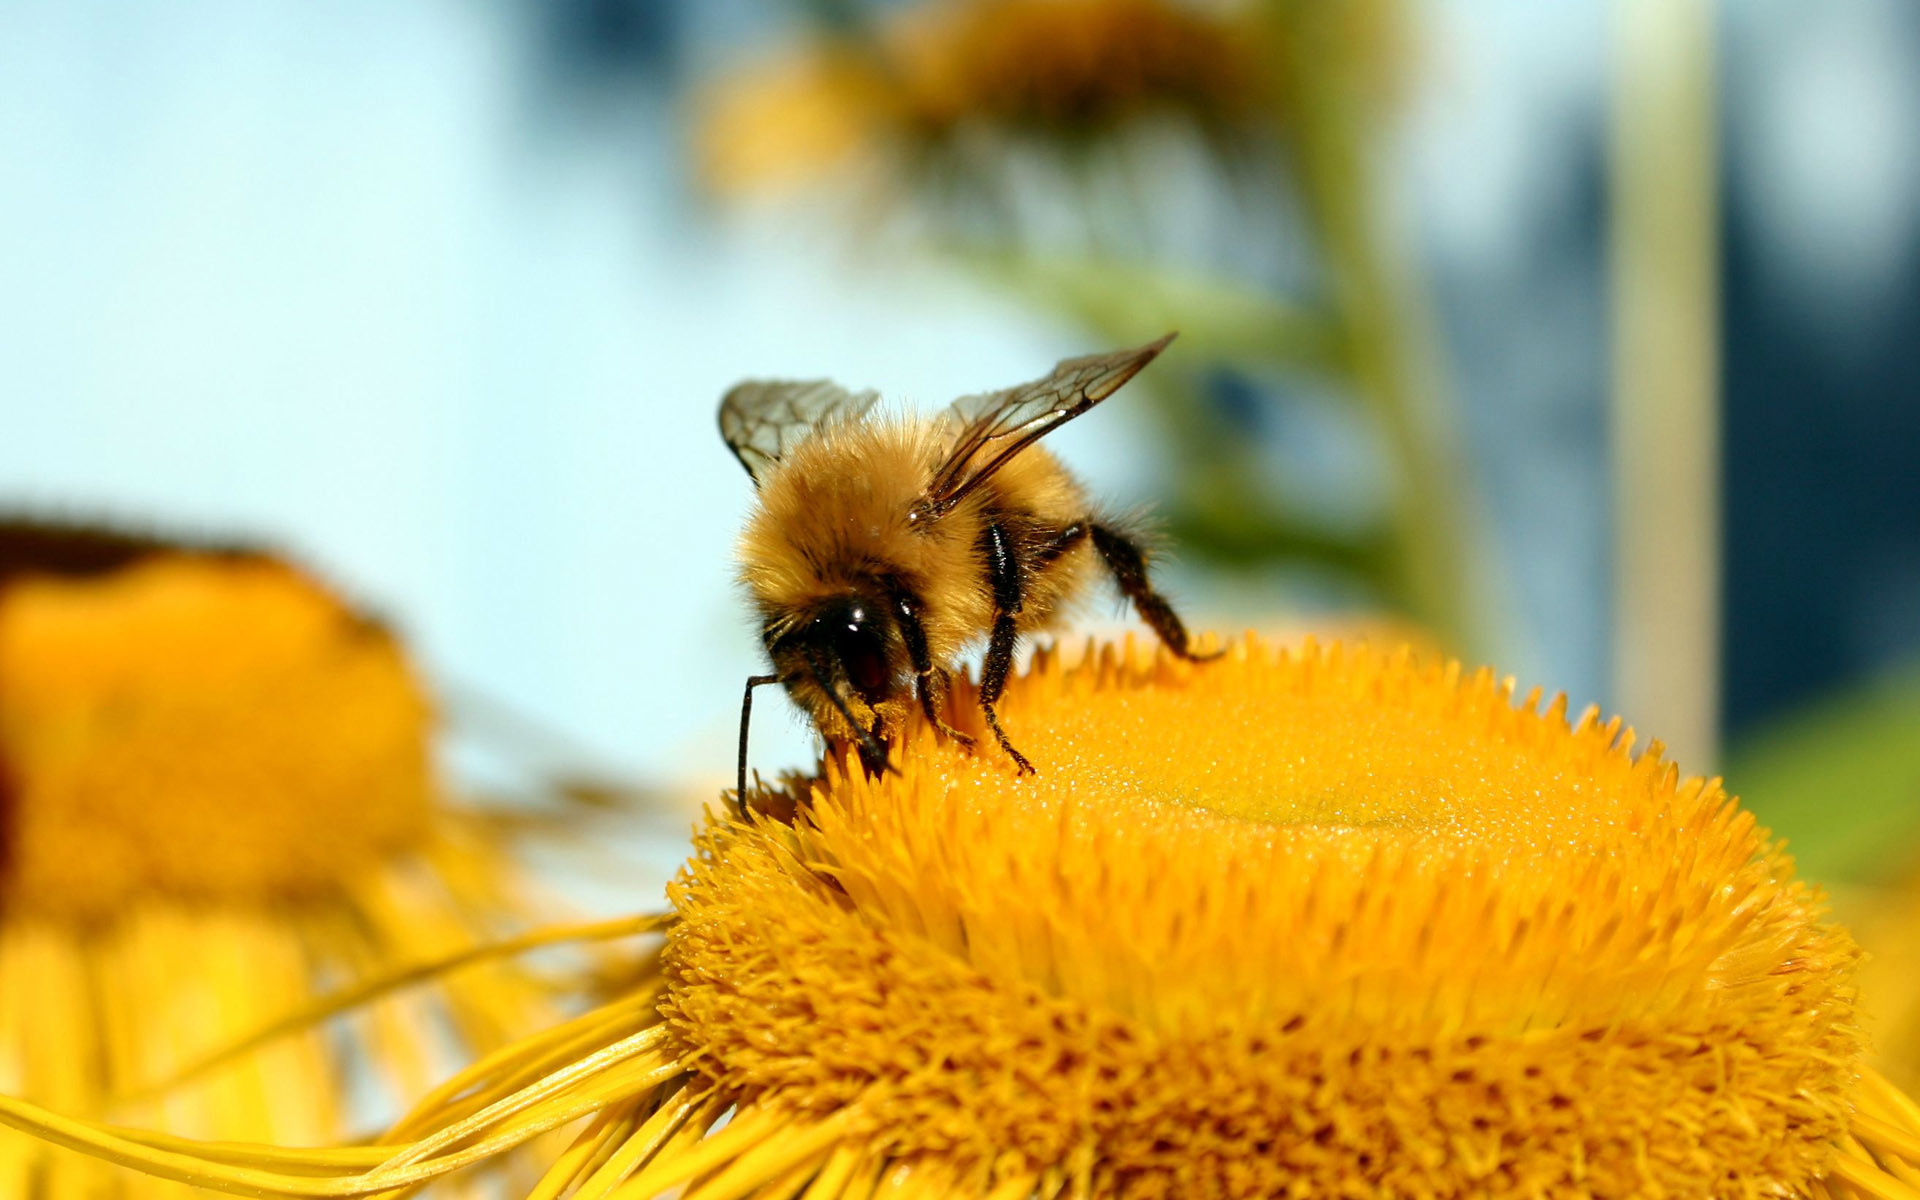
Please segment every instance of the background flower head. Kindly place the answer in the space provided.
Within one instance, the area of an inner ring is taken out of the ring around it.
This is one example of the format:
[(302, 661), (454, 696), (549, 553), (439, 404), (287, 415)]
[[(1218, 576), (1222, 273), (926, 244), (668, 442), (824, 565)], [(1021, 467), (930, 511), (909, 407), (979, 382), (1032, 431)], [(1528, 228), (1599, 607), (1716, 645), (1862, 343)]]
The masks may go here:
[[(268, 553), (66, 525), (0, 520), (0, 793), (6, 825), (0, 879), (0, 1088), (71, 1113), (147, 1122), (190, 1136), (311, 1142), (342, 1138), (367, 1117), (378, 1090), (417, 1095), (446, 1068), (447, 1059), (531, 1030), (551, 1015), (544, 989), (523, 972), (483, 963), (418, 994), (370, 1005), (341, 1031), (303, 1030), (216, 1065), (203, 1061), (353, 982), (428, 962), (512, 930), (521, 919), (552, 909), (519, 879), (490, 823), (452, 810), (432, 757), (433, 709), (398, 639), (308, 573)], [(148, 1194), (153, 1182), (61, 1156), (11, 1133), (0, 1139), (0, 1189), (11, 1195)]]

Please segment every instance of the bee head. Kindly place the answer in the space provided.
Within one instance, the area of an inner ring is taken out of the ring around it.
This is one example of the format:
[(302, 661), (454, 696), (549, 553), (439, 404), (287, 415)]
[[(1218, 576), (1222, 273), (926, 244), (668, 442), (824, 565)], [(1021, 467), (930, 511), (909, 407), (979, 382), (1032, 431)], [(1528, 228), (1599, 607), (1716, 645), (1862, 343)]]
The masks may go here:
[(872, 710), (895, 696), (895, 629), (883, 603), (875, 597), (852, 594), (832, 598), (811, 610), (806, 617), (768, 640), (768, 651), (782, 675), (790, 680), (805, 680), (830, 694), (856, 696)]

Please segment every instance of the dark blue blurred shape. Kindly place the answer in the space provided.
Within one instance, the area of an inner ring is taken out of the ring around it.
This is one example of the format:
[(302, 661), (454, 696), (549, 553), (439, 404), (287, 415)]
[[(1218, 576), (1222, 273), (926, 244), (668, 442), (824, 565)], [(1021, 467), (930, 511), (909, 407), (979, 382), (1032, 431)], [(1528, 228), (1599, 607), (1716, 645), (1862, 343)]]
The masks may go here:
[(1761, 241), (1748, 198), (1737, 190), (1727, 198), (1723, 245), (1725, 290), (1726, 722), (1730, 733), (1855, 679), (1877, 673), (1891, 660), (1920, 656), (1920, 276), (1906, 271), (1885, 312), (1843, 349), (1824, 344), (1820, 326), (1808, 322), (1803, 305), (1757, 285)]
[(594, 83), (630, 77), (656, 77), (670, 74), (677, 62), (683, 28), (683, 7), (674, 0), (537, 0), (528, 7), (541, 28), (557, 75), (571, 83)]

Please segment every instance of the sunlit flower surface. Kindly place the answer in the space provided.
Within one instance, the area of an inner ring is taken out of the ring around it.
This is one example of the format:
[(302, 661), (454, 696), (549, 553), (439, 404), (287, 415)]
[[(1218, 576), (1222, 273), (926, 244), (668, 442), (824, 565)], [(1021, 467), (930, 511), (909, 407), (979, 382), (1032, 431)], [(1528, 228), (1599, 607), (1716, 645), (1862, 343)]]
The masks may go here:
[[(1762, 830), (1713, 782), (1686, 779), (1617, 723), (1581, 718), (1486, 674), (1361, 650), (1282, 653), (1251, 639), (1199, 667), (1129, 648), (1092, 650), (1068, 668), (1046, 653), (1009, 690), (999, 711), (1041, 773), (1018, 778), (1000, 758), (912, 732), (888, 774), (868, 779), (851, 760), (754, 796), (751, 820), (712, 814), (672, 892), (664, 944), (631, 995), (479, 1062), (432, 1096), (380, 1146), (270, 1158), (246, 1147), (156, 1147), (14, 1104), (0, 1118), (145, 1169), (268, 1194), (363, 1194), (430, 1181), (556, 1126), (586, 1122), (534, 1194), (703, 1197), (980, 1196), (1901, 1196), (1920, 1156), (1920, 1109), (1862, 1067), (1852, 982), (1855, 950)], [(971, 693), (959, 688), (946, 717), (974, 724)]]
[[(367, 1117), (368, 1086), (416, 1096), (462, 1057), (552, 1019), (542, 991), (520, 972), (487, 963), (447, 976), (426, 992), (369, 1006), (347, 1030), (305, 1031), (195, 1073), (200, 1060), (312, 1004), (317, 996), (500, 937), (542, 906), (518, 885), (489, 826), (448, 813), (430, 757), (431, 708), (398, 642), (308, 574), (263, 553), (181, 547), (140, 537), (43, 524), (0, 521), (0, 801), (4, 801), (5, 857), (0, 872), (0, 1089), (72, 1113), (146, 1124), (193, 1137), (314, 1143), (347, 1137)], [(169, 1185), (0, 1135), (0, 1196), (145, 1196)]]

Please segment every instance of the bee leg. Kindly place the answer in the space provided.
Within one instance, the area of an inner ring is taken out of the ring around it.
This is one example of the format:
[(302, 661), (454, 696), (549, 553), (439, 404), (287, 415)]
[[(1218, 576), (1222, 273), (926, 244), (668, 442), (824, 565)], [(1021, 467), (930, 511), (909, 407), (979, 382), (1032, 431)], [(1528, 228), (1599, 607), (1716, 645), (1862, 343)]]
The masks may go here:
[(1035, 773), (1032, 765), (1011, 743), (1000, 725), (993, 706), (1003, 692), (1011, 666), (1017, 637), (1015, 618), (1023, 606), (1020, 566), (1011, 538), (998, 523), (988, 525), (981, 538), (997, 613), (983, 664), (979, 701), (987, 723), (1001, 747), (1016, 763), (1021, 773)]
[(778, 675), (758, 675), (749, 677), (744, 691), (739, 731), (737, 789), (735, 795), (735, 804), (743, 820), (747, 815), (746, 802), (746, 781), (752, 697), (753, 690), (757, 687), (781, 681)]
[(969, 748), (975, 743), (973, 737), (947, 724), (941, 716), (941, 708), (947, 695), (949, 676), (945, 670), (929, 666), (924, 670), (916, 669), (916, 694), (926, 720), (941, 735)]
[(1123, 535), (1105, 526), (1094, 524), (1088, 527), (1094, 546), (1122, 592), (1170, 651), (1180, 658), (1195, 662), (1212, 660), (1223, 654), (1223, 649), (1203, 654), (1194, 652), (1184, 625), (1167, 600), (1153, 589), (1147, 575), (1144, 557), (1138, 545)]
[(915, 675), (916, 693), (926, 719), (940, 733), (963, 745), (972, 745), (973, 738), (945, 724), (939, 713), (940, 706), (945, 697), (948, 677), (945, 671), (934, 666), (919, 611), (919, 601), (902, 585), (895, 581), (890, 588), (891, 602)]
[(916, 686), (924, 713), (931, 724), (944, 736), (965, 747), (971, 747), (974, 743), (973, 737), (947, 724), (939, 715), (939, 709), (947, 694), (948, 674), (943, 670), (934, 670), (917, 678)]
[(1081, 543), (1088, 535), (1090, 526), (1086, 520), (1077, 521), (1063, 529), (1054, 537), (1053, 541), (1042, 548), (1037, 557), (1036, 566), (1043, 567), (1049, 565), (1070, 550)]
[(882, 723), (876, 711), (871, 730), (863, 728), (839, 693), (829, 683), (825, 662), (818, 652), (810, 648), (806, 654), (809, 670), (817, 687), (828, 699), (855, 734), (861, 762), (871, 776), (881, 775), (890, 769), (887, 742), (879, 736)]
[(856, 745), (863, 768), (869, 778), (876, 778), (884, 774), (890, 769), (888, 743), (881, 736), (881, 720), (876, 716), (873, 726)]
[(1036, 773), (1029, 760), (1014, 747), (1001, 727), (993, 706), (1003, 691), (1011, 665), (1016, 637), (1015, 625), (1012, 616), (1004, 614), (996, 619), (983, 666), (980, 703), (984, 715), (1002, 750), (1014, 760), (1021, 773)]

